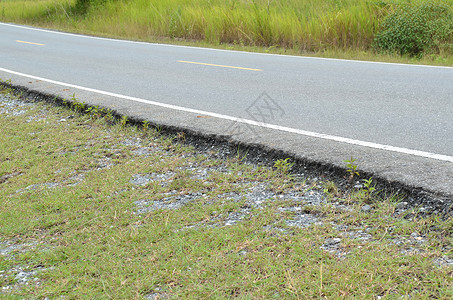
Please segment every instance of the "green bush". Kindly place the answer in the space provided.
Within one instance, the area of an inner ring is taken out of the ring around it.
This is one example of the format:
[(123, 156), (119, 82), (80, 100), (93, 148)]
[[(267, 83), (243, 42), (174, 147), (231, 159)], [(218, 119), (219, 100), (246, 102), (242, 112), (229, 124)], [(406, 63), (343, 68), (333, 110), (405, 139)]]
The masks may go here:
[(401, 55), (420, 56), (430, 53), (435, 54), (439, 54), (444, 52), (453, 53), (453, 11), (451, 6), (441, 1), (431, 1), (429, 2), (405, 3), (399, 6), (384, 19), (381, 25), (379, 32), (375, 35), (374, 45), (376, 49), (383, 52), (398, 53)]
[(75, 4), (75, 12), (79, 14), (86, 14), (88, 11), (90, 7), (98, 7), (103, 5), (107, 2), (113, 0), (77, 0)]
[(81, 14), (85, 14), (90, 6), (92, 1), (90, 0), (77, 0), (75, 6), (75, 12)]

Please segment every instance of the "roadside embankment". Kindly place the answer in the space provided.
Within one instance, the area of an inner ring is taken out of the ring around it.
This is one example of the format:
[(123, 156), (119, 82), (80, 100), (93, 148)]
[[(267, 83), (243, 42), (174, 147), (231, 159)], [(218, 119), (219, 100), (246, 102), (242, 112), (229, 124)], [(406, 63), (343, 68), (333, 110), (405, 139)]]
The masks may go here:
[[(52, 102), (75, 101), (94, 107), (102, 107), (110, 110), (119, 116), (127, 116), (128, 120), (138, 123), (146, 122), (171, 133), (184, 132), (187, 140), (201, 148), (219, 147), (229, 153), (235, 153), (239, 149), (247, 154), (247, 159), (272, 165), (275, 160), (289, 158), (295, 163), (293, 170), (299, 173), (309, 173), (315, 176), (322, 176), (330, 180), (334, 180), (346, 189), (362, 185), (363, 181), (372, 177), (375, 184), (387, 194), (398, 193), (406, 195), (411, 205), (423, 205), (426, 211), (441, 212), (451, 212), (453, 190), (452, 177), (452, 163), (450, 162), (343, 143), (266, 128), (189, 112), (175, 110), (162, 106), (157, 106), (99, 93), (28, 78), (5, 73), (1, 77), (10, 76), (12, 85), (30, 97)], [(352, 159), (356, 160), (354, 164), (359, 174), (352, 183), (348, 182), (349, 175), (346, 160)]]
[[(190, 130), (180, 131), (175, 127), (155, 126), (142, 121), (135, 127), (125, 113), (115, 120), (113, 111), (86, 105), (74, 98), (70, 103), (28, 90), (17, 89), (23, 96), (0, 95), (0, 296), (15, 298), (100, 298), (105, 297), (134, 299), (197, 298), (302, 298), (387, 298), (398, 297), (452, 299), (452, 217), (427, 214), (399, 195), (386, 195), (373, 189), (373, 183), (347, 191), (321, 176), (288, 173), (294, 160), (278, 159), (287, 155), (283, 152), (273, 153), (273, 167), (246, 162), (248, 156), (257, 162), (271, 162), (260, 147), (237, 147), (210, 136), (190, 135)], [(41, 100), (58, 101), (68, 107), (51, 105)], [(6, 88), (5, 92), (13, 94), (13, 90)]]

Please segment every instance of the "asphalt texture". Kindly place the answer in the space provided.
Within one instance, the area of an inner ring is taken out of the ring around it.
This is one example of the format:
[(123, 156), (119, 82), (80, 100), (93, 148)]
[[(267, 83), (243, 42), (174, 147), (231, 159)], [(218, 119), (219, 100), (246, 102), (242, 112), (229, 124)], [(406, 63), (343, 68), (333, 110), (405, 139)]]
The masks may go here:
[[(0, 23), (0, 78), (30, 91), (70, 99), (74, 93), (80, 101), (111, 108), (130, 117), (212, 138), (226, 139), (235, 143), (250, 144), (308, 162), (328, 167), (344, 168), (346, 159), (353, 157), (361, 172), (389, 182), (394, 182), (414, 190), (423, 191), (439, 196), (440, 201), (450, 201), (453, 195), (453, 68), (379, 63), (274, 55), (103, 39), (77, 35), (71, 35)], [(147, 100), (164, 105), (150, 104)], [(53, 80), (57, 83), (40, 79)]]

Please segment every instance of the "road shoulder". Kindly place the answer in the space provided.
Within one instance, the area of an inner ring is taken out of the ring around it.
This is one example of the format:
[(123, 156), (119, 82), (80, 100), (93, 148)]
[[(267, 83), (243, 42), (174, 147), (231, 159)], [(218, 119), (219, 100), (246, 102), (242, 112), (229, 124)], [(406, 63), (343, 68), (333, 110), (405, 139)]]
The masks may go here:
[(343, 181), (347, 174), (345, 160), (354, 159), (362, 179), (371, 177), (378, 183), (380, 188), (389, 192), (401, 192), (408, 195), (408, 200), (414, 204), (421, 204), (433, 211), (449, 211), (453, 201), (453, 163), (393, 152), (320, 139), (237, 122), (204, 115), (141, 103), (77, 89), (28, 78), (0, 71), (0, 80), (20, 89), (30, 97), (46, 100), (76, 98), (87, 105), (105, 107), (113, 110), (120, 115), (126, 115), (131, 120), (139, 122), (146, 120), (151, 124), (170, 131), (183, 132), (199, 144), (211, 143), (217, 145), (223, 144), (233, 148), (238, 146), (246, 150), (250, 159), (263, 162), (271, 162), (278, 158), (290, 158), (295, 161), (299, 172), (319, 173), (327, 177)]

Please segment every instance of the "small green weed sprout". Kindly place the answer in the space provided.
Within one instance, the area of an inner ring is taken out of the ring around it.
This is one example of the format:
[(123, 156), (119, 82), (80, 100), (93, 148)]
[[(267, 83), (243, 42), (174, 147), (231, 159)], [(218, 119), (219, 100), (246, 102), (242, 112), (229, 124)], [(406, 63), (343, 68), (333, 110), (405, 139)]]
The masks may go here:
[(149, 126), (149, 122), (148, 120), (144, 120), (142, 123), (142, 130), (146, 132), (147, 130), (148, 132)]
[(127, 125), (128, 121), (128, 117), (125, 115), (123, 115), (120, 120), (120, 123), (121, 127), (125, 127)]
[(332, 181), (328, 181), (323, 183), (324, 187), (323, 192), (330, 198), (339, 197), (341, 194), (336, 184)]
[(75, 93), (74, 93), (71, 98), (71, 108), (77, 112), (82, 113), (80, 112), (85, 112), (85, 106), (86, 108), (85, 102), (80, 102), (77, 97), (76, 99)]
[(289, 162), (289, 158), (285, 158), (287, 159), (280, 159), (274, 162), (274, 167), (277, 171), (278, 173), (283, 174), (287, 174), (294, 164), (295, 163)]
[(241, 150), (239, 145), (237, 146), (236, 155), (236, 160), (240, 161), (240, 162), (244, 161), (247, 157), (248, 153), (248, 150), (244, 152), (246, 153), (244, 155), (242, 150)]
[(78, 98), (76, 96), (74, 92), (71, 98), (71, 101), (74, 102), (78, 102)]
[(93, 111), (94, 107), (90, 106), (84, 111), (87, 113), (91, 115)]
[(186, 136), (184, 132), (179, 132), (177, 133), (175, 138), (178, 140), (183, 141), (181, 142), (185, 142)]
[(98, 118), (101, 116), (101, 112), (99, 108), (99, 106), (90, 106), (84, 111), (89, 114), (91, 118), (97, 119)]
[(114, 120), (114, 117), (112, 111), (109, 109), (107, 109), (105, 113), (105, 114), (104, 118), (107, 123), (112, 124)]
[(355, 176), (360, 176), (360, 175), (357, 170), (357, 167), (359, 167), (355, 164), (356, 160), (351, 157), (349, 160), (344, 160), (344, 161), (346, 164), (347, 171), (349, 174), (349, 183), (352, 183), (354, 179)]
[(73, 102), (73, 107), (75, 111), (79, 112), (83, 112), (85, 109), (85, 103), (83, 102)]
[(12, 83), (11, 79), (9, 79), (5, 81), (6, 85), (2, 85), (2, 87), (4, 90), (6, 94), (10, 95), (10, 96), (14, 94), (13, 89), (11, 87), (11, 83)]
[(363, 180), (365, 189), (366, 197), (368, 201), (370, 200), (372, 195), (376, 190), (375, 184), (373, 184), (373, 180), (371, 176), (369, 179), (365, 179)]

